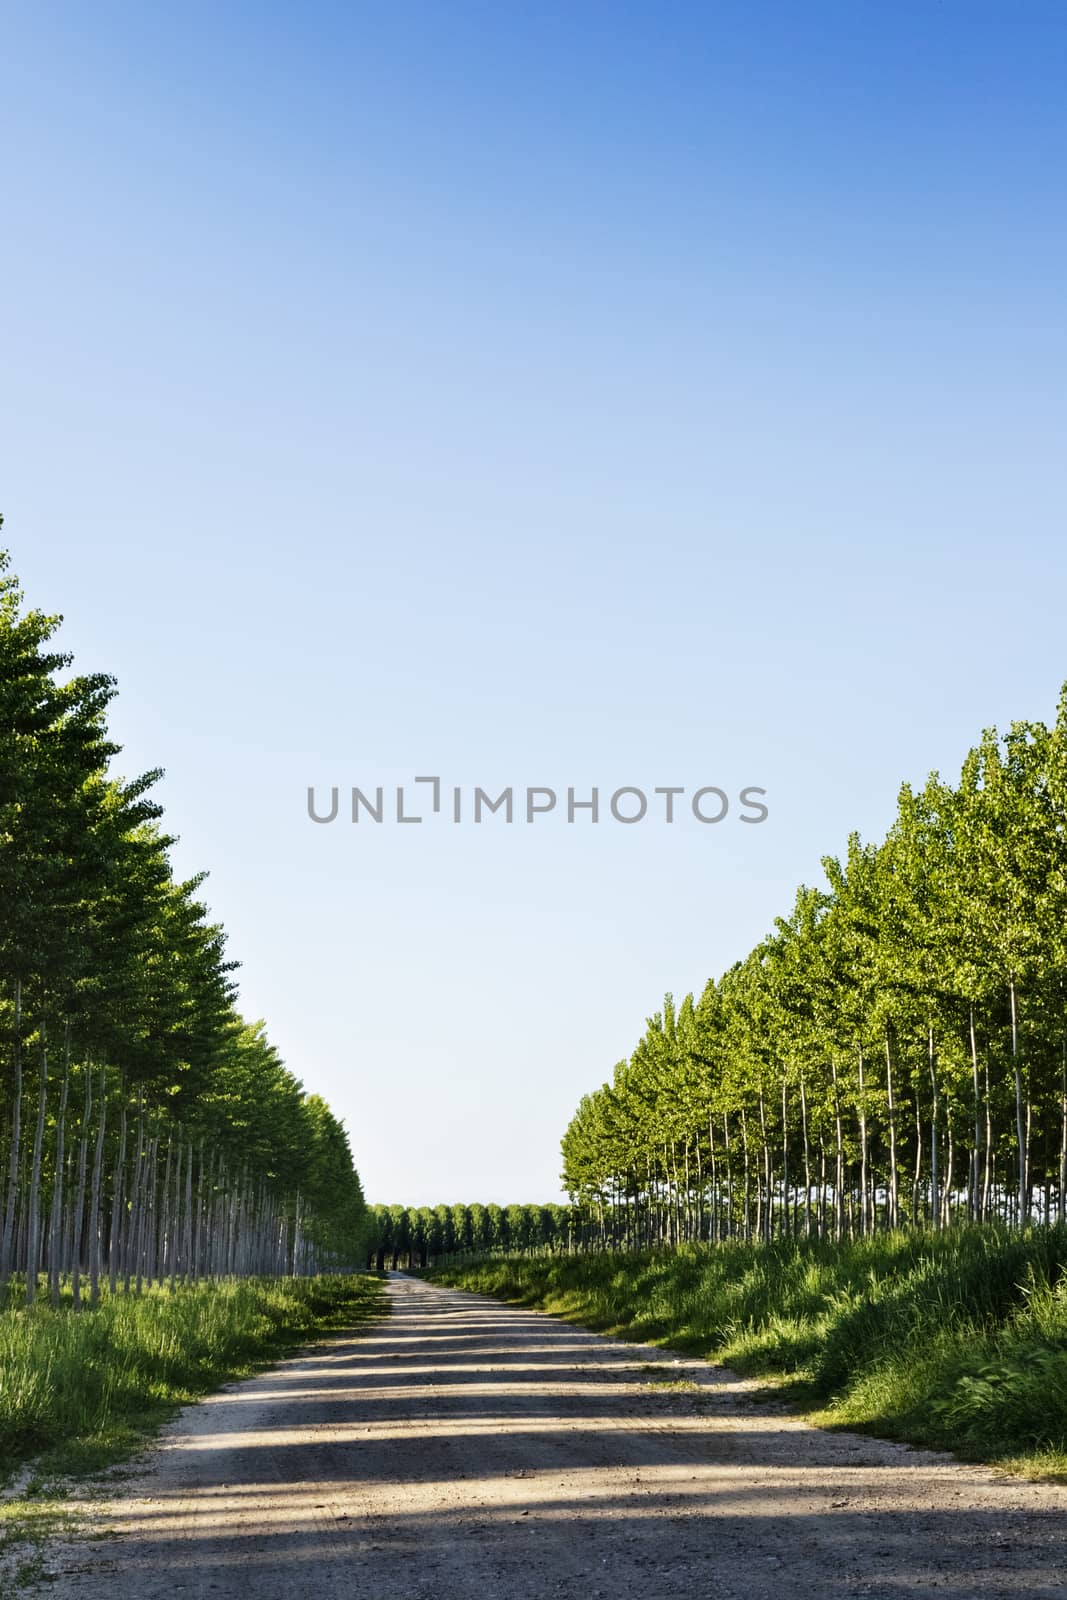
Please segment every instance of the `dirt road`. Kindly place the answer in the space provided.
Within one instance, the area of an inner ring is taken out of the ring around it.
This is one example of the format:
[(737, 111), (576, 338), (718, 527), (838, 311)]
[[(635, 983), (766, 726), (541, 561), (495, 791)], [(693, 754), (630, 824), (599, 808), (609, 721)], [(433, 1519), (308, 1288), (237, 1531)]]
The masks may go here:
[(1067, 1595), (1067, 1490), (1033, 1486), (887, 1443), (814, 1430), (752, 1398), (752, 1385), (698, 1362), (680, 1362), (648, 1347), (615, 1343), (537, 1314), (398, 1277), (391, 1282), (393, 1318), (357, 1339), (335, 1339), (185, 1411), (116, 1502), (94, 1515), (96, 1538), (58, 1547), (49, 1558), (54, 1600), (451, 1600), (646, 1600), (684, 1595), (696, 1600), (828, 1600), (855, 1595), (951, 1600), (1043, 1600)]

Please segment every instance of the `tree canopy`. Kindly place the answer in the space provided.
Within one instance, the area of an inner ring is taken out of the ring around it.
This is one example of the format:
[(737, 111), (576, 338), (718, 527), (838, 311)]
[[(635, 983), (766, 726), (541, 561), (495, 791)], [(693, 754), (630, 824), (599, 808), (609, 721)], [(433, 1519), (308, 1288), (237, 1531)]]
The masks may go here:
[(677, 1007), (669, 994), (609, 1083), (582, 1098), (562, 1140), (564, 1182), (600, 1242), (641, 1244), (807, 1232), (861, 1234), (909, 1221), (940, 1228), (960, 1217), (1024, 1222), (1067, 1215), (1067, 687), (1054, 725), (1017, 721), (1004, 736), (986, 729), (953, 786), (934, 773), (920, 790), (902, 786), (895, 821), (880, 845), (850, 837), (843, 856), (823, 859), (824, 882), (799, 888), (792, 908), (750, 955)]
[(107, 713), (117, 688), (107, 674), (75, 675), (70, 656), (53, 645), (61, 619), (26, 606), (5, 554), (0, 552), (0, 964), (0, 1230), (0, 1289), (18, 1272), (32, 1301), (43, 1267), (56, 1297), (61, 1277), (71, 1276), (77, 1302), (85, 1273), (94, 1298), (106, 1273), (112, 1289), (153, 1278), (240, 1272), (297, 1272), (356, 1257), (366, 1208), (344, 1128), (320, 1097), (307, 1094), (267, 1038), (263, 1023), (247, 1025), (235, 1010), (234, 961), (200, 894), (205, 875), (175, 881), (160, 806), (151, 796), (158, 770), (125, 779), (113, 770), (120, 751), (108, 734)]

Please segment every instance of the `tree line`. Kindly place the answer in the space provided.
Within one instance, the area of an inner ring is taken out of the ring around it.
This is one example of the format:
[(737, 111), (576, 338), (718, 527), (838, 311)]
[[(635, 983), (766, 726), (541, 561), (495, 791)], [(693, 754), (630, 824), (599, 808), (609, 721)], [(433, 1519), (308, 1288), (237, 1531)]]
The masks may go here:
[(561, 1204), (458, 1204), (421, 1207), (379, 1204), (369, 1207), (365, 1233), (367, 1266), (373, 1269), (430, 1268), (445, 1258), (466, 1256), (559, 1254), (577, 1247), (582, 1220), (576, 1208)]
[(225, 936), (198, 895), (205, 875), (175, 881), (160, 806), (150, 796), (159, 771), (121, 779), (111, 769), (120, 748), (109, 738), (106, 713), (117, 689), (110, 675), (73, 673), (71, 657), (52, 643), (61, 619), (27, 607), (6, 555), (0, 552), (0, 1036), (0, 1294), (6, 1302), (16, 1284), (26, 1304), (46, 1291), (55, 1304), (69, 1291), (75, 1306), (99, 1300), (103, 1283), (113, 1292), (215, 1276), (301, 1274), (354, 1257), (366, 1209), (345, 1130), (320, 1097), (306, 1094), (267, 1039), (262, 1023), (248, 1025), (238, 1014)]
[(852, 1237), (905, 1225), (945, 1228), (958, 1221), (1067, 1221), (1067, 687), (1053, 725), (1017, 721), (1004, 737), (989, 728), (970, 752), (954, 785), (933, 774), (922, 788), (901, 787), (895, 821), (881, 844), (850, 837), (843, 857), (824, 857), (825, 884), (800, 888), (791, 911), (745, 959), (677, 1006), (669, 994), (609, 1083), (583, 1098), (563, 1137), (563, 1177), (589, 1244), (624, 1247), (797, 1235)]

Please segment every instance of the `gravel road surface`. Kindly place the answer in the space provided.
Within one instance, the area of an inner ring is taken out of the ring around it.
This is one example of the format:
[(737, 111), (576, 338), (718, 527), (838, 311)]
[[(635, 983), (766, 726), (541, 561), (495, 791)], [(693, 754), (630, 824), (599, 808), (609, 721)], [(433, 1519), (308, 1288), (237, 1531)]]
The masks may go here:
[(616, 1343), (545, 1316), (398, 1276), (390, 1281), (393, 1316), (357, 1338), (336, 1337), (185, 1410), (107, 1504), (92, 1507), (91, 1536), (52, 1547), (47, 1560), (52, 1600), (494, 1600), (832, 1600), (855, 1595), (933, 1600), (1067, 1600), (1067, 1489), (1026, 1484), (928, 1452), (808, 1427), (731, 1373), (640, 1345)]

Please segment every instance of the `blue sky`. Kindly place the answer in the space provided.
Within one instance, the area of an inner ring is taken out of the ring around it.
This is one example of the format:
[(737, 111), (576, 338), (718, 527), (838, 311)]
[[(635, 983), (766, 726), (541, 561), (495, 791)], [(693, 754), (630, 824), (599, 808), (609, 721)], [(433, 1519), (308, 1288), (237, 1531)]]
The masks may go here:
[[(15, 6), (6, 13), (0, 130), (5, 206), (0, 495), (13, 562), (34, 602), (62, 612), (79, 664), (119, 675), (115, 725), (127, 771), (158, 765), (179, 871), (208, 867), (211, 906), (229, 929), (247, 1014), (264, 1018), (290, 1066), (344, 1116), (372, 1199), (549, 1199), (557, 1193), (558, 1139), (580, 1095), (610, 1075), (668, 989), (680, 996), (745, 953), (854, 827), (871, 836), (888, 825), (899, 781), (954, 768), (983, 725), (1051, 714), (1063, 678), (1065, 357), (1067, 11), (1057, 3), (742, 3), (217, 7)], [(764, 785), (772, 812), (764, 826), (314, 827), (304, 813), (307, 784), (375, 787), (434, 772), (461, 786)]]

